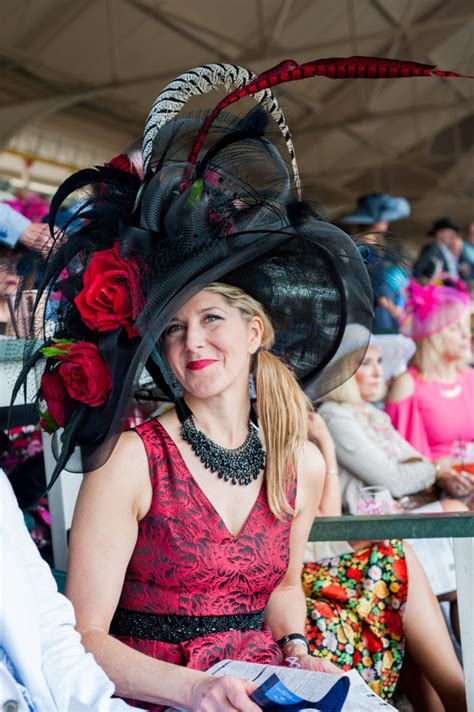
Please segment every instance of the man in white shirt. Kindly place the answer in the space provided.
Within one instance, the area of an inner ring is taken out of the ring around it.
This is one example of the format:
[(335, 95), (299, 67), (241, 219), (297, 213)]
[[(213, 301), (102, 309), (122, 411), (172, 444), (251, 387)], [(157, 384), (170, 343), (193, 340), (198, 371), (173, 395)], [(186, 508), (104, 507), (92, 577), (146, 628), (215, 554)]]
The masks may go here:
[(64, 596), (58, 593), (55, 581), (47, 564), (42, 559), (25, 526), (22, 513), (18, 506), (10, 484), (5, 474), (0, 469), (0, 709), (6, 712), (124, 712), (131, 709), (123, 700), (113, 699), (114, 686), (90, 654), (86, 653), (74, 628), (75, 618), (72, 606)]

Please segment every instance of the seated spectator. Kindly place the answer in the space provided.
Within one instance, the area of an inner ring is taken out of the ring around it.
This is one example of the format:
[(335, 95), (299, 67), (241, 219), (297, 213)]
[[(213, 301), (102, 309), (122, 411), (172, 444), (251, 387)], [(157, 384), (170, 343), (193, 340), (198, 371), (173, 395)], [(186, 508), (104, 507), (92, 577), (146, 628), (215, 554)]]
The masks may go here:
[(423, 247), (418, 258), (413, 267), (413, 276), (418, 280), (425, 283), (446, 277), (456, 280), (459, 278), (458, 263), (458, 257), (456, 254), (456, 243), (459, 236), (460, 228), (449, 218), (441, 218), (434, 222), (432, 228), (428, 231), (427, 235), (432, 237), (434, 240)]
[[(308, 614), (306, 632), (312, 654), (326, 658), (345, 670), (355, 667), (373, 690), (384, 699), (390, 700), (396, 685), (402, 664), (411, 677), (405, 691), (417, 710), (432, 709), (430, 702), (440, 697), (448, 709), (465, 709), (464, 688), (461, 669), (454, 652), (445, 623), (422, 567), (408, 544), (397, 540), (374, 542), (336, 542), (328, 545), (307, 543), (302, 579), (307, 599)], [(309, 436), (318, 446), (325, 460), (327, 472), (319, 510), (320, 516), (337, 516), (341, 514), (341, 496), (335, 445), (324, 421), (317, 413), (309, 415)]]
[[(474, 288), (474, 221), (471, 221), (467, 227), (465, 238), (461, 255), (459, 259), (459, 268), (460, 276), (469, 284), (471, 289)], [(470, 283), (473, 283), (471, 287)]]
[[(440, 491), (456, 497), (462, 495), (465, 475), (452, 469), (455, 464), (451, 458), (441, 458), (433, 464), (402, 438), (392, 425), (388, 416), (371, 403), (382, 398), (385, 390), (380, 351), (374, 338), (364, 360), (354, 377), (327, 396), (320, 410), (335, 441), (343, 492), (343, 505), (349, 512), (356, 513), (361, 487), (374, 485), (386, 487), (403, 509), (428, 512), (457, 511), (466, 510), (466, 505), (456, 499), (438, 498)], [(421, 544), (413, 544), (423, 547), (423, 564), (434, 592), (443, 600), (450, 601), (451, 618), (456, 637), (460, 638), (453, 550), (451, 540), (421, 540)], [(441, 547), (443, 551), (443, 563), (440, 568), (439, 562)]]
[[(416, 351), (416, 345), (413, 340), (401, 334), (378, 334), (372, 338), (371, 343), (377, 346), (380, 352), (381, 364), (383, 372), (383, 378), (387, 387), (392, 383), (393, 379), (403, 373), (407, 370), (407, 365)], [(372, 401), (379, 403), (383, 406), (383, 400), (378, 401)], [(385, 397), (385, 392), (381, 392), (381, 398)]]
[[(393, 196), (385, 193), (374, 193), (360, 197), (356, 208), (353, 212), (343, 215), (339, 221), (345, 225), (351, 225), (358, 232), (364, 233), (364, 240), (374, 242), (374, 250), (378, 251), (376, 246), (377, 240), (379, 244), (384, 238), (384, 233), (388, 230), (391, 223), (409, 217), (411, 209), (406, 198)], [(400, 293), (407, 281), (403, 270), (393, 264), (386, 264), (382, 263), (377, 270), (378, 274), (373, 276), (375, 297), (373, 330), (381, 332), (398, 330), (398, 323), (401, 313), (402, 302)]]
[[(85, 642), (117, 684), (119, 694), (145, 702), (150, 710), (170, 704), (195, 710), (252, 712), (251, 683), (212, 677), (203, 671), (223, 658), (280, 663), (294, 656), (306, 670), (333, 667), (309, 655), (304, 637), (305, 603), (300, 582), (304, 548), (314, 516), (323, 480), (323, 460), (307, 440), (307, 401), (293, 374), (316, 396), (330, 383), (334, 387), (353, 371), (371, 320), (372, 295), (367, 270), (352, 240), (321, 218), (307, 202), (295, 198), (286, 162), (266, 135), (267, 117), (261, 110), (210, 125), (223, 106), (215, 106), (206, 125), (189, 116), (169, 124), (169, 86), (152, 107), (144, 136), (144, 181), (124, 170), (109, 167), (75, 174), (59, 191), (57, 202), (88, 181), (97, 186), (83, 232), (58, 247), (47, 278), (62, 294), (57, 344), (40, 350), (47, 362), (40, 389), (50, 424), (64, 426), (61, 450), (51, 483), (80, 445), (86, 470), (72, 526), (68, 586)], [(123, 415), (145, 365), (157, 387), (177, 408), (122, 435)], [(248, 385), (250, 370), (255, 374), (260, 434), (255, 426)], [(363, 338), (351, 346), (344, 337), (346, 324), (356, 327)], [(59, 269), (73, 267), (73, 275), (58, 285)], [(184, 96), (197, 82), (178, 77)]]
[[(413, 281), (410, 288), (410, 296), (401, 326), (402, 332), (416, 341), (417, 349), (413, 359), (413, 366), (395, 380), (388, 395), (386, 409), (399, 433), (424, 457), (439, 464), (441, 468), (449, 471), (450, 458), (457, 443), (474, 443), (474, 370), (466, 366), (471, 361), (470, 344), (470, 300), (468, 295), (456, 289), (433, 285), (421, 287)], [(451, 492), (457, 496), (466, 496), (473, 492), (474, 478), (465, 472), (451, 475), (452, 481)]]
[(341, 480), (343, 507), (347, 511), (355, 514), (360, 488), (367, 485), (378, 485), (387, 487), (393, 497), (398, 500), (432, 487), (435, 482), (439, 488), (452, 495), (457, 495), (458, 475), (453, 475), (451, 462), (444, 458), (432, 463), (404, 439), (393, 426), (387, 414), (371, 404), (382, 399), (385, 391), (380, 350), (375, 337), (368, 348), (364, 361), (354, 376), (324, 398), (320, 411), (327, 424), (335, 442)]
[(21, 712), (75, 712), (79, 710), (99, 712), (117, 712), (130, 709), (122, 700), (112, 698), (114, 686), (95, 662), (92, 655), (86, 653), (74, 628), (75, 620), (73, 609), (69, 601), (59, 593), (49, 567), (41, 558), (25, 526), (22, 513), (18, 507), (12, 490), (4, 473), (0, 471), (0, 546), (1, 550), (0, 565), (0, 703), (3, 710), (17, 710)]

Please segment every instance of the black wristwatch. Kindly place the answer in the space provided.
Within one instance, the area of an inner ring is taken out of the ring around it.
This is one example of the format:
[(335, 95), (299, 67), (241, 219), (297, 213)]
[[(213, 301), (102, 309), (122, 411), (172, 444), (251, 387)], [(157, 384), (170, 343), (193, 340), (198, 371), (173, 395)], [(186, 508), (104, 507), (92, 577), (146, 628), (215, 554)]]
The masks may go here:
[(304, 635), (299, 633), (293, 633), (284, 636), (280, 639), (275, 642), (282, 650), (291, 642), (295, 642), (304, 644), (306, 646), (308, 655), (310, 653), (309, 644)]

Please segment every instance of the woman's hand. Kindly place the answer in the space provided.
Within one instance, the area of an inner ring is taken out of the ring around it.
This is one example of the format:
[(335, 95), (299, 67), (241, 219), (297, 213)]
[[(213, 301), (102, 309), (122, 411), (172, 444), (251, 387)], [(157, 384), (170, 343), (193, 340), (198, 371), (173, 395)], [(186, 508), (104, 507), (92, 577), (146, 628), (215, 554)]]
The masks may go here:
[[(39, 252), (45, 257), (49, 252), (54, 243), (54, 239), (51, 235), (48, 224), (38, 223), (30, 223), (18, 240), (20, 244), (31, 250)], [(59, 229), (55, 227), (55, 234), (59, 233)]]
[(463, 497), (469, 495), (473, 490), (473, 483), (470, 476), (467, 472), (453, 470), (448, 473), (441, 474), (437, 479), (437, 483), (446, 492), (455, 497)]
[(455, 470), (453, 466), (459, 464), (454, 462), (449, 455), (438, 460), (434, 463), (437, 468), (437, 473), (436, 482), (439, 487), (454, 497), (461, 497), (469, 495), (473, 491), (474, 485), (474, 477), (467, 472)]
[(193, 691), (192, 696), (192, 712), (260, 712), (261, 708), (252, 701), (249, 696), (256, 687), (252, 681), (244, 680), (229, 676), (217, 677), (213, 677), (210, 675), (198, 682)]
[(305, 670), (342, 675), (343, 671), (330, 661), (326, 659), (307, 654), (295, 656), (289, 656), (285, 654), (285, 660), (288, 660), (288, 665), (291, 667), (298, 667)]
[(283, 651), (284, 659), (289, 667), (299, 667), (308, 670), (338, 674), (344, 674), (341, 670), (329, 660), (311, 655), (306, 652), (306, 646), (300, 642), (290, 641), (285, 646)]
[(335, 452), (335, 447), (333, 439), (327, 426), (323, 418), (317, 412), (312, 412), (308, 414), (308, 438), (317, 444), (320, 448), (322, 450), (329, 448)]

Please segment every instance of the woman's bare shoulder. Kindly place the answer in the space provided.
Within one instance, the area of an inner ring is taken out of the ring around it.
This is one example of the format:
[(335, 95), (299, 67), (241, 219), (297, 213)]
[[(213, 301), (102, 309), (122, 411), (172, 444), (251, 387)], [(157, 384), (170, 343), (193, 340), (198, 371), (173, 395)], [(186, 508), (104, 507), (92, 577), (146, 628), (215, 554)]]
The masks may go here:
[(103, 495), (107, 497), (124, 499), (134, 503), (138, 512), (147, 513), (152, 492), (147, 455), (143, 442), (137, 433), (132, 430), (121, 434), (114, 448), (105, 462), (99, 467), (86, 473), (82, 487), (83, 495), (99, 498)]
[(323, 456), (318, 448), (314, 443), (308, 441), (303, 444), (298, 461), (298, 477), (297, 494), (295, 506), (297, 517), (303, 512), (308, 511), (313, 515), (319, 505), (324, 484), (326, 468)]
[(324, 481), (326, 466), (322, 455), (318, 447), (310, 441), (306, 441), (301, 448), (298, 464), (298, 474), (299, 486), (311, 488)]
[(133, 461), (139, 464), (143, 464), (147, 463), (147, 459), (145, 447), (143, 441), (135, 430), (130, 430), (121, 434), (114, 449), (113, 450), (110, 457), (111, 464), (120, 465)]
[(412, 374), (407, 371), (395, 378), (389, 391), (387, 398), (387, 403), (392, 403), (404, 400), (412, 396), (415, 388), (415, 382)]

